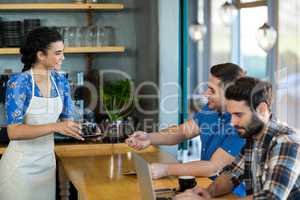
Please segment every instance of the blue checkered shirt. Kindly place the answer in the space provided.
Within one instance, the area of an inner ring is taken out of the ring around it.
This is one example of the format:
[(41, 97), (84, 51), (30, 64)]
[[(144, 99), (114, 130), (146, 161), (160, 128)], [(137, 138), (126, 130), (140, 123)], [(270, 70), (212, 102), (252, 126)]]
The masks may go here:
[(224, 175), (230, 176), (232, 181), (236, 185), (243, 181), (245, 182), (246, 190), (247, 195), (253, 195), (253, 199), (261, 200), (266, 199), (271, 200), (300, 199), (300, 133), (273, 119), (268, 124), (267, 130), (260, 140), (248, 140), (242, 150), (238, 158), (231, 164), (225, 167), (222, 173)]

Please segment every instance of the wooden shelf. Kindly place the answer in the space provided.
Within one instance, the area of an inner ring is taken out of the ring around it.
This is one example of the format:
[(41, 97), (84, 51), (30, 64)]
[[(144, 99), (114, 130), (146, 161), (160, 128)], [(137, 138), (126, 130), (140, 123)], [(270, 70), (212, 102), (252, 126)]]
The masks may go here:
[(121, 10), (125, 8), (124, 4), (118, 3), (109, 3), (111, 4), (107, 3), (106, 4), (104, 3), (100, 3), (98, 4), (89, 4), (89, 9), (94, 10)]
[(66, 47), (64, 51), (66, 53), (123, 53), (125, 51), (125, 47), (121, 46), (104, 46), (102, 47), (70, 47)]
[(101, 3), (97, 4), (77, 3), (1, 3), (0, 6), (0, 11), (4, 11), (27, 10), (74, 10), (120, 10), (124, 9), (124, 4), (120, 3)]
[[(125, 51), (125, 47), (121, 46), (106, 46), (102, 47), (66, 47), (64, 51), (64, 53), (122, 53)], [(0, 55), (15, 55), (19, 54), (19, 48), (0, 48)]]

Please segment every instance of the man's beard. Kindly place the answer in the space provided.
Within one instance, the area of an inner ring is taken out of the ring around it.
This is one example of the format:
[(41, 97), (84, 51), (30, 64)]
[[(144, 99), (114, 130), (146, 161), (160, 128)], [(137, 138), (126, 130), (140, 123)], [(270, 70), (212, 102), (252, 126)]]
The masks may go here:
[(254, 114), (252, 114), (251, 120), (247, 126), (245, 127), (243, 127), (235, 126), (236, 129), (243, 129), (246, 131), (243, 134), (239, 133), (240, 137), (247, 139), (250, 139), (259, 134), (264, 129), (265, 125), (265, 123)]

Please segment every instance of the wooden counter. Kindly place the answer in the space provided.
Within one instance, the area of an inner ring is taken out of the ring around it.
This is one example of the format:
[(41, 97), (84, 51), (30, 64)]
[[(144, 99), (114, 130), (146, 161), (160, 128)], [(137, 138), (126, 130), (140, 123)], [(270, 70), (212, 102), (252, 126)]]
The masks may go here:
[[(92, 143), (78, 143), (74, 144), (70, 143), (65, 143), (67, 144), (56, 144), (55, 147), (55, 151), (56, 155), (71, 156), (95, 155), (105, 155), (113, 153), (111, 152), (118, 153), (132, 151), (133, 151), (133, 149), (128, 147), (126, 144), (112, 144)], [(5, 150), (7, 145), (2, 144), (1, 146), (0, 144), (0, 155), (2, 155)], [(157, 151), (159, 150), (155, 147), (146, 148), (148, 149), (143, 152), (150, 152)]]
[[(55, 145), (55, 152), (57, 156), (59, 176), (60, 200), (69, 200), (69, 189), (70, 185), (69, 181), (71, 181), (77, 190), (78, 194), (80, 200), (114, 200), (118, 199), (127, 200), (136, 200), (140, 199), (137, 178), (135, 175), (123, 175), (121, 172), (134, 169), (134, 167), (130, 152), (135, 151), (124, 144), (88, 144), (59, 144)], [(159, 149), (155, 147), (150, 147), (141, 152), (148, 161), (153, 162), (174, 162), (174, 158), (170, 158), (170, 156), (157, 150)], [(171, 177), (154, 181), (155, 188), (166, 187), (177, 187), (177, 178)], [(206, 187), (212, 182), (207, 178), (198, 178), (197, 181), (199, 186)], [(227, 195), (218, 199), (237, 199), (237, 197), (233, 195)], [(5, 150), (5, 146), (3, 144), (0, 148), (0, 154)]]
[[(111, 154), (101, 155), (102, 154), (86, 156), (65, 156), (61, 153), (58, 157), (60, 169), (66, 173), (64, 174), (73, 184), (78, 192), (79, 200), (97, 200), (101, 199), (106, 200), (114, 200), (118, 199), (127, 200), (140, 200), (137, 178), (135, 175), (123, 175), (123, 173), (121, 172), (134, 170), (134, 166), (131, 152), (123, 153), (114, 151)], [(170, 157), (170, 155), (157, 151), (155, 148), (151, 151), (141, 153), (148, 162), (175, 162), (175, 159)], [(177, 187), (177, 179), (174, 177), (170, 177), (154, 181), (155, 188), (168, 187)], [(207, 178), (200, 178), (197, 181), (199, 186), (206, 187), (212, 182)], [(220, 199), (238, 199), (233, 195), (227, 195)], [(68, 199), (64, 192), (60, 195), (64, 199)], [(115, 145), (118, 147), (126, 151), (126, 148), (121, 147), (121, 145)], [(64, 185), (60, 188), (63, 189)]]

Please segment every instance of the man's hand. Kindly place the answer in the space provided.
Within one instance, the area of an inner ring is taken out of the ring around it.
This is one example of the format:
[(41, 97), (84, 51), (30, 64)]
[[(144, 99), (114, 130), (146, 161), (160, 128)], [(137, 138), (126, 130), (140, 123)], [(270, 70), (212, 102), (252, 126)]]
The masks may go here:
[(158, 179), (163, 177), (168, 176), (168, 164), (156, 163), (152, 163), (150, 167), (151, 167), (151, 174), (153, 179)]
[(198, 187), (196, 188), (195, 188), (188, 190), (183, 193), (179, 194), (175, 196), (175, 200), (211, 200), (211, 197), (208, 191), (205, 189)]
[(149, 134), (145, 132), (139, 131), (137, 131), (127, 139), (125, 141), (126, 144), (131, 147), (138, 150), (142, 150), (146, 148), (151, 145), (151, 142)]

